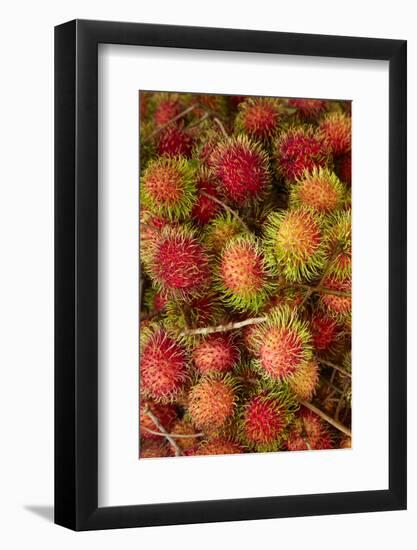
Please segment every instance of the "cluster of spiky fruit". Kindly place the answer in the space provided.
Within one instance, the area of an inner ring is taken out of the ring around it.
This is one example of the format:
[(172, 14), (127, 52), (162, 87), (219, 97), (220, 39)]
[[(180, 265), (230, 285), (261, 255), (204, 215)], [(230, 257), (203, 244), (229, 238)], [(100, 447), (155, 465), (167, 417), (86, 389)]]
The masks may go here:
[(140, 457), (174, 457), (343, 448), (350, 447), (351, 391), (351, 121), (349, 102), (312, 99), (229, 96), (142, 91), (140, 99), (140, 194), (139, 235), (141, 284), (140, 337), (140, 404), (139, 413)]

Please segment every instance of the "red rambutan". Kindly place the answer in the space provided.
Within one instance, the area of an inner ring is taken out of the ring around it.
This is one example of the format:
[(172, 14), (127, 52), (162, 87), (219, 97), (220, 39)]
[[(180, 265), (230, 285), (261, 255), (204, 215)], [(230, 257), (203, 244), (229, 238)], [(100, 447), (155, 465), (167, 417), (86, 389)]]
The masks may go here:
[(269, 274), (262, 251), (254, 238), (247, 236), (238, 236), (229, 242), (223, 249), (220, 260), (217, 285), (225, 300), (230, 306), (236, 309), (258, 311), (265, 302), (269, 293), (272, 288), (268, 278)]
[(244, 449), (237, 443), (228, 439), (219, 437), (215, 437), (201, 443), (196, 450), (195, 455), (219, 455), (240, 454), (244, 452)]
[(169, 222), (160, 216), (155, 215), (147, 210), (141, 209), (140, 218), (140, 230), (139, 234), (140, 240), (140, 260), (146, 264), (149, 262), (152, 255), (152, 252), (160, 236), (162, 228), (170, 224)]
[(328, 430), (319, 416), (305, 407), (301, 407), (296, 414), (295, 420), (291, 427), (287, 437), (286, 445), (289, 451), (308, 450), (330, 449), (333, 448), (333, 442), (331, 434)]
[(349, 153), (351, 150), (351, 133), (352, 129), (351, 122), (351, 117), (339, 112), (334, 112), (326, 115), (322, 121), (319, 127), (324, 136), (325, 142), (335, 157)]
[(351, 278), (347, 277), (344, 279), (339, 279), (333, 275), (327, 275), (322, 282), (322, 288), (340, 292), (340, 295), (328, 293), (320, 293), (320, 301), (323, 308), (327, 311), (329, 315), (339, 320), (342, 320), (346, 317), (350, 316), (351, 312)]
[(161, 131), (158, 138), (156, 147), (158, 155), (166, 155), (170, 157), (182, 156), (190, 159), (193, 146), (193, 141), (190, 134), (177, 125), (171, 125)]
[(335, 168), (338, 175), (341, 180), (347, 185), (351, 186), (352, 178), (352, 173), (351, 154), (349, 153), (339, 157), (338, 161)]
[(298, 114), (304, 119), (310, 121), (316, 120), (327, 108), (327, 103), (325, 100), (315, 99), (302, 99), (294, 98), (288, 100), (288, 105), (296, 109)]
[(202, 245), (191, 230), (184, 228), (178, 228), (166, 227), (161, 233), (153, 251), (152, 257), (147, 268), (156, 286), (164, 292), (166, 296), (190, 298), (199, 294), (208, 281), (209, 271), (209, 259)]
[(264, 195), (268, 188), (270, 183), (269, 163), (267, 155), (258, 144), (242, 135), (229, 138), (216, 147), (211, 156), (210, 161), (214, 172), (219, 181), (219, 188), (227, 198), (238, 206), (244, 206), (254, 201)]
[(181, 106), (180, 102), (177, 98), (164, 95), (158, 102), (155, 108), (154, 115), (154, 120), (156, 125), (160, 127), (166, 124), (181, 113)]
[(147, 408), (158, 419), (166, 431), (170, 431), (177, 416), (174, 406), (167, 404), (154, 403), (154, 402), (147, 400), (141, 400), (140, 411), (140, 435), (142, 439), (155, 440), (161, 440), (160, 436), (154, 434), (148, 430), (159, 431), (152, 419), (146, 414)]
[(212, 375), (204, 377), (194, 386), (190, 389), (188, 407), (189, 414), (193, 423), (196, 427), (208, 432), (212, 432), (224, 426), (227, 421), (231, 418), (234, 412), (236, 404), (236, 385), (233, 379), (228, 374), (222, 377)]
[(154, 213), (169, 218), (170, 220), (183, 218), (189, 214), (196, 199), (195, 170), (192, 164), (183, 158), (171, 158), (164, 156), (149, 162), (141, 178), (141, 199), (143, 204)]
[(193, 356), (194, 364), (197, 370), (204, 374), (212, 372), (227, 372), (232, 370), (238, 361), (240, 356), (239, 351), (232, 337), (222, 334), (213, 334), (208, 336), (198, 343), (194, 349), (192, 356)]
[(289, 182), (293, 182), (302, 176), (305, 171), (310, 171), (315, 167), (326, 167), (329, 163), (331, 158), (329, 150), (324, 141), (324, 137), (320, 132), (316, 132), (312, 127), (293, 127), (281, 133), (275, 142), (273, 148), (277, 171), (281, 175)]
[(235, 121), (236, 128), (239, 132), (243, 132), (249, 136), (261, 141), (265, 141), (270, 139), (276, 131), (279, 123), (279, 113), (277, 101), (270, 98), (248, 98), (239, 105), (239, 111)]
[(338, 337), (339, 333), (338, 325), (335, 319), (321, 313), (317, 313), (312, 316), (310, 327), (314, 347), (318, 352), (322, 352), (328, 350)]
[(141, 391), (146, 397), (151, 398), (157, 401), (167, 402), (172, 400), (175, 396), (183, 387), (188, 377), (188, 359), (184, 348), (163, 329), (156, 329), (154, 332), (142, 333), (140, 364), (140, 381)]

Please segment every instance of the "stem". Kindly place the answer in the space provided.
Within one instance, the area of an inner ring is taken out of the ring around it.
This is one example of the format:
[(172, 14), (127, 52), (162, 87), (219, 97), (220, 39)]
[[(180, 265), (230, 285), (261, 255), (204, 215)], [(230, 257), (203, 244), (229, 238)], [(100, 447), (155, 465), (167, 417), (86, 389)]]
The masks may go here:
[(248, 325), (259, 324), (266, 321), (268, 317), (264, 316), (265, 317), (260, 317), (247, 319), (243, 321), (235, 322), (231, 322), (226, 324), (215, 326), (211, 326), (193, 329), (187, 329), (183, 331), (178, 335), (181, 337), (186, 336), (201, 335), (205, 335), (220, 332), (224, 332), (241, 328)]
[(223, 125), (220, 120), (216, 117), (214, 117), (213, 120), (219, 127), (226, 139), (230, 138), (229, 137)]
[(146, 140), (147, 141), (151, 140), (152, 138), (171, 124), (181, 118), (185, 116), (190, 112), (195, 109), (196, 105), (192, 105), (171, 119), (161, 126), (156, 129), (150, 134)]
[(351, 373), (350, 373), (341, 367), (329, 361), (325, 360), (319, 359), (319, 362), (324, 365), (332, 368), (340, 372), (344, 375), (351, 378), (352, 377)]
[(175, 456), (182, 456), (182, 454), (181, 450), (174, 439), (167, 432), (158, 419), (150, 410), (148, 406), (146, 406), (144, 412), (153, 422), (158, 429), (164, 436), (169, 442), (174, 449), (175, 453)]
[(199, 125), (206, 120), (210, 116), (209, 113), (206, 112), (203, 116), (203, 117), (198, 120), (187, 126), (187, 129), (190, 129), (195, 127)]
[(327, 294), (344, 297), (349, 297), (351, 296), (351, 292), (341, 291), (336, 290), (322, 287), (320, 286), (313, 286), (305, 284), (301, 284), (297, 285), (294, 286), (297, 286), (303, 289), (308, 289), (312, 291), (310, 292), (318, 292), (322, 293)]
[(182, 439), (191, 438), (196, 438), (203, 437), (205, 433), (187, 434), (180, 434), (170, 433), (164, 432), (166, 433), (156, 431), (146, 427), (143, 427), (144, 430), (151, 434), (163, 437), (167, 437), (168, 436), (172, 438), (184, 438)]
[(310, 403), (304, 400), (299, 400), (300, 404), (301, 404), (315, 413), (338, 430), (347, 435), (351, 438), (351, 431), (346, 427), (336, 420), (332, 418), (322, 411)]
[(200, 194), (206, 197), (220, 205), (239, 221), (244, 228), (249, 232), (249, 229), (245, 222), (244, 222), (236, 212), (222, 201), (216, 197), (204, 191), (200, 191)]

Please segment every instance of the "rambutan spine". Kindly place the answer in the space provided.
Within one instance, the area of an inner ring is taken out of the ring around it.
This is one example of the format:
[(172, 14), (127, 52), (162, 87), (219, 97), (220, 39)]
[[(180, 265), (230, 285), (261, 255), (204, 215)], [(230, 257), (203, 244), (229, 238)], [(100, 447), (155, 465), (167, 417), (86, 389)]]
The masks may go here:
[(237, 133), (242, 132), (246, 134), (250, 137), (260, 141), (268, 141), (274, 134), (277, 130), (280, 119), (279, 109), (277, 100), (273, 98), (248, 98), (239, 104), (238, 109), (238, 114), (235, 120), (235, 126)]
[(290, 191), (289, 204), (291, 208), (298, 207), (305, 207), (310, 208), (320, 213), (330, 213), (343, 207), (346, 195), (346, 189), (335, 173), (326, 168), (321, 168), (314, 167), (311, 172), (304, 172), (302, 176), (292, 185)]

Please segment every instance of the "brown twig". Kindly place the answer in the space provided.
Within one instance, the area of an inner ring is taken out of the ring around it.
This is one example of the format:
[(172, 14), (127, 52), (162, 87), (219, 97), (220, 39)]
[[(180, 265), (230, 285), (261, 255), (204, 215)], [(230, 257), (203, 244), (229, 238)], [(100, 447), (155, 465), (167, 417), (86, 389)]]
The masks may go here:
[(194, 434), (179, 434), (163, 432), (159, 432), (146, 427), (143, 427), (144, 430), (151, 434), (163, 437), (167, 437), (168, 436), (175, 439), (178, 438), (184, 438), (182, 439), (191, 438), (197, 438), (205, 436), (202, 432)]
[(319, 359), (319, 362), (324, 365), (332, 368), (338, 371), (344, 375), (351, 378), (352, 377), (351, 373), (350, 373), (341, 367), (332, 362), (327, 360)]
[(226, 139), (230, 138), (229, 137), (223, 125), (220, 120), (216, 117), (214, 117), (213, 120), (219, 127)]
[(312, 404), (304, 400), (299, 400), (300, 404), (301, 404), (315, 413), (338, 430), (347, 435), (351, 438), (351, 431), (346, 427), (336, 420), (332, 418)]
[(196, 108), (196, 105), (192, 105), (177, 115), (175, 116), (164, 124), (157, 128), (147, 137), (146, 141), (149, 141), (156, 135), (167, 127), (174, 122), (185, 116), (190, 112)]
[(203, 335), (220, 332), (224, 332), (241, 328), (248, 325), (259, 324), (266, 321), (268, 317), (264, 316), (265, 317), (250, 318), (242, 321), (236, 322), (231, 322), (226, 324), (215, 326), (210, 326), (193, 329), (187, 329), (182, 331), (179, 335), (180, 337), (184, 336)]
[(176, 442), (165, 429), (162, 425), (158, 419), (150, 410), (148, 406), (145, 406), (144, 412), (153, 422), (158, 429), (164, 436), (166, 438), (173, 448), (176, 456), (182, 456), (181, 450)]
[(216, 197), (204, 191), (200, 191), (200, 194), (206, 197), (220, 205), (239, 221), (244, 228), (249, 232), (249, 228), (246, 224), (235, 211), (222, 201)]

